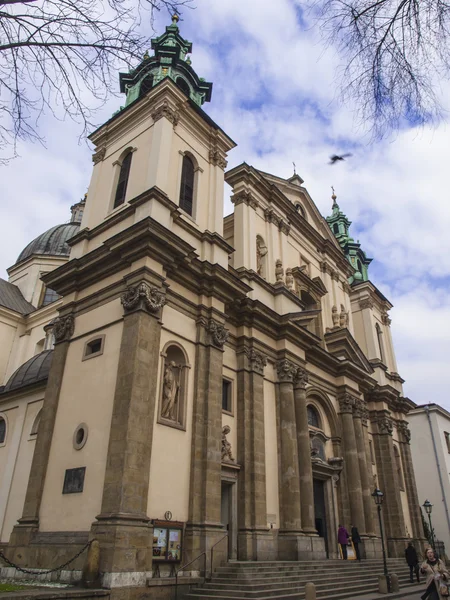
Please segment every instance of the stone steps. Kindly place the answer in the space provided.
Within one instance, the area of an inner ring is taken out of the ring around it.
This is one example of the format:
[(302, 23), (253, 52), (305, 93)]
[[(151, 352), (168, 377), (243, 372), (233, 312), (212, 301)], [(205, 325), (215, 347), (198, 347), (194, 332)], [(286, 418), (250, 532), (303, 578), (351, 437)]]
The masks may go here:
[[(340, 600), (346, 598), (362, 596), (378, 591), (378, 576), (383, 574), (383, 561), (372, 559), (361, 563), (340, 560), (288, 562), (230, 562), (215, 571), (210, 581), (195, 589), (184, 598), (188, 600), (303, 600), (305, 596), (304, 591), (306, 582), (315, 582), (318, 600)], [(388, 570), (398, 575), (400, 586), (405, 587), (409, 582), (409, 570), (403, 559), (388, 559)]]

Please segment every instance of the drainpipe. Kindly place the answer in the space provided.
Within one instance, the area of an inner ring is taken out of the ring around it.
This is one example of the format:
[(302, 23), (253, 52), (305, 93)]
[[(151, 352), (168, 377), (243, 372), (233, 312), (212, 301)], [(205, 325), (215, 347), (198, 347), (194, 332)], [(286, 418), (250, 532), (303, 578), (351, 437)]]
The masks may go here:
[(432, 426), (429, 410), (428, 404), (425, 408), (430, 430), (437, 467), (443, 501), (447, 520), (448, 529), (450, 534), (450, 520), (449, 511), (444, 489), (444, 485), (440, 467), (435, 437)]

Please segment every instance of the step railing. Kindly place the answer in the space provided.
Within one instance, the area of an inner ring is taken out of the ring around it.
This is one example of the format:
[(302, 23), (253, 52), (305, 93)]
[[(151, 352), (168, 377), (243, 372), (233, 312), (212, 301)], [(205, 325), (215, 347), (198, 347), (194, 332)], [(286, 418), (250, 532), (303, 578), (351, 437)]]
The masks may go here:
[(228, 539), (228, 533), (224, 536), (213, 545), (211, 546), (210, 553), (210, 577), (211, 579), (214, 567), (213, 559), (214, 555), (214, 551), (215, 547), (223, 541), (223, 540)]
[(178, 576), (179, 572), (183, 571), (185, 568), (191, 565), (195, 562), (202, 557), (204, 557), (204, 567), (203, 576), (204, 582), (206, 579), (206, 573), (207, 553), (203, 552), (188, 563), (176, 570), (175, 575), (175, 600), (178, 600)]

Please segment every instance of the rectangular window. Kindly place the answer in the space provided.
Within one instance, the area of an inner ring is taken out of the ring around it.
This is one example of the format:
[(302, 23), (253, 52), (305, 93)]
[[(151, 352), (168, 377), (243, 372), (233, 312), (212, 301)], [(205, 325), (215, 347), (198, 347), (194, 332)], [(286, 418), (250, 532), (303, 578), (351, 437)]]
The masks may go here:
[(232, 382), (226, 379), (222, 379), (222, 410), (228, 412), (232, 413)]
[(450, 433), (448, 432), (444, 432), (445, 439), (448, 453), (450, 454)]
[(372, 440), (369, 440), (370, 455), (372, 463), (373, 464), (375, 464), (375, 460), (373, 448), (373, 444)]

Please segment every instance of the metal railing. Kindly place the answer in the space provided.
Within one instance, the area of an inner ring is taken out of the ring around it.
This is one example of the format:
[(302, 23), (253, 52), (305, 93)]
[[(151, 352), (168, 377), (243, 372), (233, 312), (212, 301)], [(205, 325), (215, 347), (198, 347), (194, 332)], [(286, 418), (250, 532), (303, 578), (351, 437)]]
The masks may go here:
[(211, 545), (210, 554), (210, 576), (212, 576), (213, 568), (213, 562), (214, 548), (219, 544), (225, 539), (228, 539), (228, 533), (218, 541), (212, 546)]
[(203, 556), (204, 558), (204, 573), (203, 577), (205, 581), (206, 579), (206, 572), (207, 554), (208, 553), (204, 552), (203, 553), (199, 555), (191, 561), (178, 569), (177, 570), (175, 574), (175, 600), (178, 600), (178, 573), (195, 562), (200, 558)]

